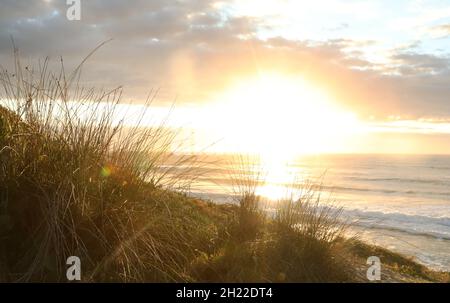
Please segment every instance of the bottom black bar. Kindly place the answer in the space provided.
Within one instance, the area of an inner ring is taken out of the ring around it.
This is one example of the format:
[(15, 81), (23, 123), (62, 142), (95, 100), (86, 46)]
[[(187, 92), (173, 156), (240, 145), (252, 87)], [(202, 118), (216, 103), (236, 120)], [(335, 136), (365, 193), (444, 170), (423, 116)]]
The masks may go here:
[(205, 284), (201, 283), (189, 284), (92, 284), (75, 283), (71, 284), (0, 284), (0, 290), (5, 297), (7, 293), (17, 299), (24, 294), (32, 294), (35, 299), (39, 296), (56, 299), (61, 298), (65, 302), (69, 300), (73, 302), (84, 302), (99, 299), (114, 298), (115, 301), (131, 302), (130, 300), (142, 302), (306, 302), (321, 301), (327, 299), (361, 302), (377, 300), (383, 302), (395, 294), (401, 296), (402, 301), (419, 296), (448, 296), (450, 288), (448, 284), (312, 284), (251, 284), (225, 283)]

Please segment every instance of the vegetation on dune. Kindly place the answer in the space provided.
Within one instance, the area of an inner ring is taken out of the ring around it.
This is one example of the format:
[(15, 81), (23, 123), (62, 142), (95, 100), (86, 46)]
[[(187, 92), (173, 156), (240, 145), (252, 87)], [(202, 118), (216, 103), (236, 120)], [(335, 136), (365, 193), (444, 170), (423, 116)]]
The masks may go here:
[[(67, 75), (62, 64), (59, 73), (49, 72), (47, 59), (38, 70), (21, 66), (16, 53), (15, 70), (11, 73), (4, 69), (0, 73), (2, 89), (0, 112), (0, 281), (65, 281), (66, 258), (73, 255), (81, 257), (84, 281), (202, 281), (339, 282), (356, 280), (355, 269), (343, 251), (362, 256), (367, 249), (346, 249), (341, 235), (347, 226), (339, 220), (340, 210), (320, 204), (318, 192), (311, 187), (297, 199), (287, 199), (278, 203), (273, 218), (262, 211), (261, 202), (255, 191), (258, 179), (233, 177), (238, 205), (219, 205), (187, 197), (182, 190), (186, 177), (161, 167), (169, 158), (175, 136), (174, 132), (164, 127), (125, 127), (122, 120), (117, 121), (116, 109), (120, 102), (121, 88), (103, 92), (82, 88), (78, 82), (81, 66)], [(193, 157), (177, 157), (174, 164), (192, 165)]]
[[(0, 122), (0, 243), (0, 262), (2, 279), (16, 281), (58, 281), (65, 277), (65, 259), (74, 254), (82, 259), (86, 280), (108, 280), (137, 281), (141, 280), (170, 281), (188, 280), (183, 269), (199, 248), (207, 244), (214, 230), (196, 216), (182, 198), (169, 190), (175, 183), (169, 172), (160, 168), (171, 146), (175, 134), (162, 126), (157, 128), (125, 127), (122, 121), (116, 121), (115, 111), (120, 101), (121, 92), (120, 88), (107, 92), (96, 92), (92, 89), (84, 89), (77, 84), (81, 66), (67, 76), (62, 65), (58, 75), (47, 70), (48, 60), (36, 71), (28, 67), (22, 68), (16, 54), (14, 73), (2, 70), (0, 79), (3, 89)], [(181, 164), (193, 159), (179, 158), (176, 162)]]
[(238, 167), (233, 168), (234, 173), (230, 175), (238, 205), (228, 225), (229, 237), (222, 247), (215, 254), (208, 256), (203, 256), (195, 263), (194, 272), (197, 280), (206, 281), (249, 282), (343, 282), (352, 280), (352, 272), (345, 259), (339, 257), (338, 244), (344, 241), (342, 237), (347, 225), (339, 219), (340, 209), (331, 207), (320, 202), (320, 191), (307, 184), (297, 199), (292, 197), (276, 202), (273, 216), (269, 215), (268, 207), (256, 193), (257, 188), (263, 182), (264, 177), (259, 164), (250, 157), (239, 156), (233, 163), (238, 163)]

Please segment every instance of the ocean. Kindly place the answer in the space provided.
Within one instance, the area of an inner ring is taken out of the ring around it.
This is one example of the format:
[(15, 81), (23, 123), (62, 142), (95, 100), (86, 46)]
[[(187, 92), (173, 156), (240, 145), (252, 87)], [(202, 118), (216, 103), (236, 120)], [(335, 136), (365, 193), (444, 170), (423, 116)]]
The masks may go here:
[[(364, 241), (404, 254), (433, 269), (450, 271), (450, 156), (394, 155), (317, 155), (299, 157), (291, 161), (273, 166), (271, 162), (265, 175), (266, 184), (260, 186), (258, 193), (270, 200), (282, 198), (282, 193), (292, 192), (290, 188), (294, 183), (292, 176), (299, 182), (307, 180), (312, 183), (321, 184), (323, 200), (332, 202), (343, 208), (343, 218), (353, 222), (352, 231)], [(212, 200), (217, 203), (235, 202), (234, 192), (230, 180), (230, 174), (245, 176), (242, 160), (232, 156), (210, 156), (197, 166), (204, 172), (191, 189), (192, 195)], [(276, 173), (272, 173), (269, 169), (274, 169)]]

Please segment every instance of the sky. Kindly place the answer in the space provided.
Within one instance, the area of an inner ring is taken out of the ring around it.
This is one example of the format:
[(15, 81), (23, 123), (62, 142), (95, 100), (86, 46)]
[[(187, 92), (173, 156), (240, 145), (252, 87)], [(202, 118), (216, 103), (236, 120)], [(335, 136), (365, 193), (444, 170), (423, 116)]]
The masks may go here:
[[(220, 141), (213, 149), (220, 151), (247, 144), (257, 150), (268, 148), (267, 141), (274, 141), (284, 149), (308, 152), (425, 153), (441, 154), (450, 152), (450, 0), (373, 1), (333, 0), (269, 0), (209, 1), (203, 0), (153, 1), (81, 0), (81, 21), (69, 21), (66, 16), (68, 6), (65, 0), (0, 0), (0, 64), (8, 69), (12, 63), (12, 37), (19, 48), (23, 61), (35, 64), (39, 58), (48, 56), (56, 62), (61, 55), (68, 69), (75, 66), (93, 49), (103, 41), (113, 39), (94, 54), (83, 69), (83, 81), (89, 86), (111, 88), (122, 85), (125, 91), (124, 102), (140, 104), (152, 88), (160, 89), (154, 106), (164, 109), (177, 101), (173, 117), (174, 124), (194, 129), (196, 145), (208, 145), (207, 141)], [(291, 145), (275, 141), (281, 137), (285, 140), (304, 142)]]

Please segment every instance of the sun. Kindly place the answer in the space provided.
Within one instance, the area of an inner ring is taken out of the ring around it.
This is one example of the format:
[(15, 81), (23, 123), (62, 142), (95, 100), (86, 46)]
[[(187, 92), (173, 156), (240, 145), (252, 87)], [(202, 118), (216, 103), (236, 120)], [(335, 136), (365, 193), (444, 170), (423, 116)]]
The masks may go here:
[(357, 121), (356, 116), (339, 108), (334, 100), (329, 95), (301, 77), (295, 77), (274, 73), (265, 73), (253, 78), (241, 80), (236, 84), (224, 91), (213, 106), (214, 120), (208, 127), (213, 128), (226, 140), (228, 151), (243, 153), (256, 154), (262, 161), (263, 168), (267, 173), (267, 181), (273, 189), (263, 188), (264, 194), (272, 198), (286, 192), (282, 185), (293, 181), (294, 176), (290, 175), (287, 168), (289, 164), (296, 156), (308, 153), (335, 152), (346, 136), (356, 128)]
[(301, 77), (287, 76), (275, 73), (263, 73), (254, 78), (246, 79), (241, 79), (238, 83), (227, 89), (221, 94), (213, 109), (215, 120), (210, 125), (231, 141), (238, 151), (253, 152), (269, 157), (282, 158), (306, 153), (333, 152), (336, 148), (336, 142), (352, 132), (358, 120), (353, 113), (345, 111), (339, 108), (335, 100), (325, 92)]

